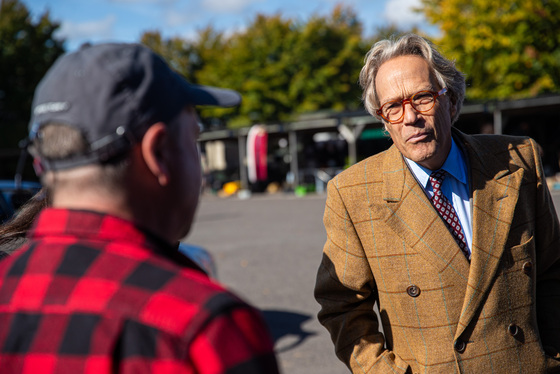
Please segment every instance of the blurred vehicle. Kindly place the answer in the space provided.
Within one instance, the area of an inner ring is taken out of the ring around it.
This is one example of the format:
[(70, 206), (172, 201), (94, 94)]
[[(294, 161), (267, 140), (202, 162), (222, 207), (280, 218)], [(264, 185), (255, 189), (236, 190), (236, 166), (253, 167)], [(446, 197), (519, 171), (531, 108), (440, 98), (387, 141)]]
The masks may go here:
[(32, 197), (42, 188), (41, 184), (38, 182), (25, 181), (17, 183), (13, 180), (0, 180), (0, 223), (3, 223), (12, 217), (17, 210)]
[(198, 265), (212, 278), (216, 279), (217, 277), (216, 266), (212, 255), (205, 249), (199, 246), (192, 245), (187, 243), (181, 242), (179, 245), (179, 251), (194, 261)]

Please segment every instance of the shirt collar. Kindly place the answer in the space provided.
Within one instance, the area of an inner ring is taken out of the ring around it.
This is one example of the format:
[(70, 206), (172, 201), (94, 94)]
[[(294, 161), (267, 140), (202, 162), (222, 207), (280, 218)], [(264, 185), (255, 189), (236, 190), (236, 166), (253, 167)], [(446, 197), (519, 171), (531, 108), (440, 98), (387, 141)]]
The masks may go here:
[[(467, 185), (467, 179), (466, 164), (463, 155), (453, 138), (452, 139), (451, 149), (446, 160), (441, 168), (460, 182)], [(432, 171), (405, 157), (404, 157), (411, 170), (424, 189), (428, 186), (429, 177)]]

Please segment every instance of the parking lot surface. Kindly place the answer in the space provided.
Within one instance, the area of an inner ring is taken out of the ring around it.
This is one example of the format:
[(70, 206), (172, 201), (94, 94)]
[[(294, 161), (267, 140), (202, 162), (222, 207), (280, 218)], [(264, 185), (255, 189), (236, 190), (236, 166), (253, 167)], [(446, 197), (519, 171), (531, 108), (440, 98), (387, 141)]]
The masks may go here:
[[(328, 333), (315, 319), (319, 308), (313, 297), (315, 278), (326, 236), (322, 221), (326, 194), (297, 197), (291, 194), (255, 195), (248, 199), (242, 200), (235, 197), (223, 198), (204, 196), (201, 201), (193, 231), (186, 241), (206, 248), (215, 258), (218, 281), (263, 311), (273, 336), (283, 374), (336, 374), (349, 372), (345, 366), (337, 359)], [(552, 195), (556, 208), (560, 207), (560, 191), (553, 191)]]
[(316, 317), (319, 307), (312, 296), (316, 274), (326, 236), (322, 221), (326, 195), (312, 195), (297, 197), (291, 194), (270, 195), (254, 195), (249, 199), (241, 200), (235, 197), (223, 198), (204, 196), (200, 203), (195, 224), (187, 242), (204, 247), (213, 255), (216, 263), (218, 280), (240, 296), (262, 310), (271, 330), (282, 371), (286, 374), (336, 374), (348, 372), (345, 366), (337, 359), (328, 333), (317, 321)]

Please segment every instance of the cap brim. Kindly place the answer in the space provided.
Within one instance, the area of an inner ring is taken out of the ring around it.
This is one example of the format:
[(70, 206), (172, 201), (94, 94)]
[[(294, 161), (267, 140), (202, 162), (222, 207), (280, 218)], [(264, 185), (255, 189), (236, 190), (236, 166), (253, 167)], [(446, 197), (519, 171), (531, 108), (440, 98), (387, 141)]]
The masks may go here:
[(189, 103), (196, 105), (205, 105), (225, 107), (230, 107), (238, 105), (241, 103), (242, 98), (240, 94), (234, 90), (224, 89), (208, 86), (188, 84), (187, 89), (189, 97)]

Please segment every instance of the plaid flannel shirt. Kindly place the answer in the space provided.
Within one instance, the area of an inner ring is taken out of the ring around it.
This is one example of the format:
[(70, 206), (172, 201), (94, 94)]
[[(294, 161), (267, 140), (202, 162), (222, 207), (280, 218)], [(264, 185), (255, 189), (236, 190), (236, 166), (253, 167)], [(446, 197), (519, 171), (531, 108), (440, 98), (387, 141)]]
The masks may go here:
[(55, 209), (46, 209), (39, 217), (27, 243), (17, 254), (0, 261), (0, 372), (5, 373), (170, 373), (277, 373), (278, 369), (271, 340), (260, 313), (220, 286), (212, 282), (187, 259), (166, 243), (122, 219), (92, 212)]

